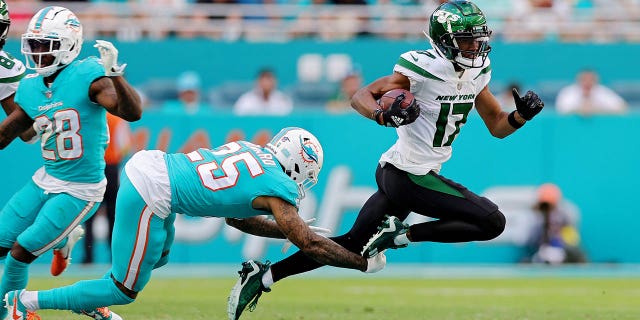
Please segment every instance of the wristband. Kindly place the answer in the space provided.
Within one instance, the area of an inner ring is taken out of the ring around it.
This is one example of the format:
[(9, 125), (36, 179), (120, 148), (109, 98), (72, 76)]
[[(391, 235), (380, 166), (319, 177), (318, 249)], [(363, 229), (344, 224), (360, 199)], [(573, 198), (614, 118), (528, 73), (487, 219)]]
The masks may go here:
[(521, 127), (525, 124), (523, 123), (519, 123), (515, 118), (515, 112), (516, 112), (515, 110), (508, 114), (508, 121), (511, 126), (516, 129), (522, 128)]
[[(383, 124), (385, 123), (380, 123), (379, 117), (384, 111), (381, 109), (376, 109), (373, 114), (373, 120), (380, 125), (385, 125)], [(384, 120), (382, 121), (384, 122)]]

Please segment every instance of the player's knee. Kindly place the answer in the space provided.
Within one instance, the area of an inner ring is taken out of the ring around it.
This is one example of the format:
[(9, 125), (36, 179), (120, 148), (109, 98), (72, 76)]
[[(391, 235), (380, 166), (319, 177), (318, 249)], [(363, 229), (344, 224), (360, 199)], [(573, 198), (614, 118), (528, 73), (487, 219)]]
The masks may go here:
[(112, 276), (112, 282), (113, 286), (112, 289), (114, 300), (114, 305), (125, 305), (133, 302), (136, 298), (138, 293), (125, 287), (125, 286), (116, 280)]
[(34, 261), (37, 257), (30, 252), (19, 244), (18, 242), (15, 242), (10, 250), (12, 257), (18, 261), (29, 264), (30, 263)]
[(156, 269), (161, 267), (167, 264), (169, 260), (169, 255), (168, 257), (169, 251), (165, 251), (162, 255), (158, 262), (155, 264), (153, 268)]
[(486, 240), (490, 240), (495, 238), (499, 236), (504, 231), (506, 224), (506, 219), (503, 213), (497, 210), (490, 214), (487, 219), (486, 226)]

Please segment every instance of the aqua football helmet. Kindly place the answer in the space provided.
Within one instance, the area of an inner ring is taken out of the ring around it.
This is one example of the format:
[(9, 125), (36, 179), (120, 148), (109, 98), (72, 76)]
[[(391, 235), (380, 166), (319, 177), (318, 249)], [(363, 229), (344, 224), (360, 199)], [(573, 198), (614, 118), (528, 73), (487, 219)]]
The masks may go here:
[(11, 23), (7, 4), (4, 0), (0, 0), (0, 50), (2, 49), (4, 45), (9, 31), (10, 23)]
[(270, 151), (278, 161), (282, 167), (284, 171), (298, 186), (299, 194), (302, 199), (305, 195), (306, 191), (318, 182), (318, 176), (323, 164), (323, 151), (320, 143), (316, 137), (308, 131), (301, 128), (293, 127), (283, 128), (266, 146), (266, 149)]
[[(460, 67), (465, 69), (482, 67), (491, 49), (488, 42), (492, 32), (488, 27), (486, 22), (486, 18), (480, 9), (473, 2), (462, 0), (452, 0), (442, 4), (431, 14), (429, 24), (429, 32), (424, 34), (430, 39), (433, 46), (441, 55)], [(461, 46), (464, 42), (465, 46)]]
[(49, 76), (70, 63), (77, 57), (80, 52), (83, 40), (82, 35), (82, 26), (74, 13), (67, 8), (56, 6), (51, 6), (42, 9), (34, 15), (28, 25), (27, 32), (22, 35), (21, 48), (26, 60), (26, 67), (45, 77)]

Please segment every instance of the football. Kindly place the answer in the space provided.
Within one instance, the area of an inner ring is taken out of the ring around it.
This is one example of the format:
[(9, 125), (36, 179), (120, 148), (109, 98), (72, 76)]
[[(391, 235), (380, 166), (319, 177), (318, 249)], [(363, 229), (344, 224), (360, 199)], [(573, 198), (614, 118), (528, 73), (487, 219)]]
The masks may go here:
[(412, 104), (415, 98), (413, 94), (409, 91), (404, 89), (394, 89), (387, 92), (378, 100), (378, 104), (379, 104), (382, 110), (387, 110), (396, 100), (399, 96), (405, 96), (401, 104), (401, 109), (405, 109)]

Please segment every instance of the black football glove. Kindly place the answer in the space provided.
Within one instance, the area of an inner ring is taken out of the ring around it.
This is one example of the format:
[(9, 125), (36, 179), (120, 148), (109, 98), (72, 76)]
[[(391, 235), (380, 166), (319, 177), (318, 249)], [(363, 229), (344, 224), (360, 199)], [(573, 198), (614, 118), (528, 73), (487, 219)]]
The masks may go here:
[(516, 88), (513, 88), (512, 91), (516, 106), (516, 109), (520, 116), (526, 120), (530, 120), (542, 110), (544, 106), (544, 102), (540, 99), (538, 95), (532, 91), (527, 91), (523, 97), (520, 97), (518, 92)]
[[(406, 96), (400, 94), (396, 99), (392, 105), (385, 111), (378, 109), (374, 114), (376, 121), (381, 125), (389, 127), (394, 127), (396, 128), (400, 126), (409, 124), (414, 122), (418, 117), (420, 113), (420, 108), (417, 104), (415, 98), (410, 105), (405, 108), (402, 108), (401, 105)], [(381, 118), (378, 114), (382, 113)]]

